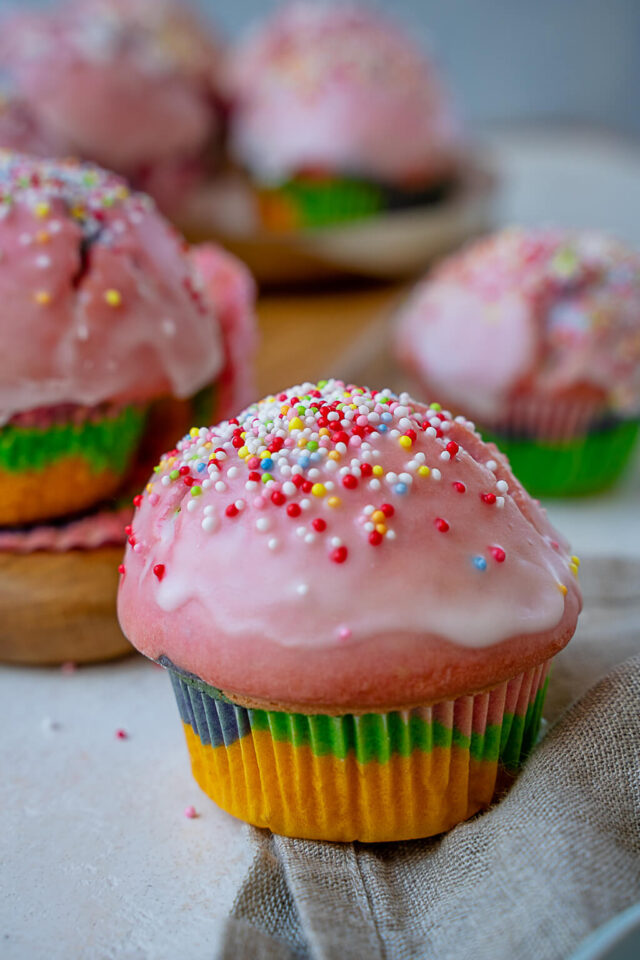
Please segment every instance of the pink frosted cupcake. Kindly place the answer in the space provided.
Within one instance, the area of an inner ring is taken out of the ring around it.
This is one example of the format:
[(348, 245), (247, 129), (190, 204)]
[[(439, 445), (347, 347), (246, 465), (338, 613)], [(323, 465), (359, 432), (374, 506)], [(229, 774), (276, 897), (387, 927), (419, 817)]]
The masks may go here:
[(603, 234), (556, 229), (509, 229), (479, 241), (443, 263), (419, 285), (400, 316), (396, 342), (397, 356), (419, 381), (425, 393), (437, 393), (453, 408), (475, 419), (486, 436), (496, 439), (526, 487), (538, 495), (558, 495), (594, 492), (614, 483), (628, 462), (636, 443), (640, 405), (640, 255)]
[(160, 462), (139, 501), (124, 562), (119, 593), (119, 618), (125, 634), (138, 649), (170, 670), (197, 782), (217, 803), (236, 816), (281, 834), (329, 840), (387, 841), (438, 834), (486, 806), (536, 743), (550, 660), (572, 638), (581, 604), (577, 559), (512, 474), (507, 461), (494, 446), (485, 444), (469, 422), (387, 390), (372, 391), (331, 380), (299, 385), (263, 400), (217, 426), (192, 430)]
[(152, 194), (163, 209), (173, 212), (202, 175), (220, 131), (220, 109), (217, 91), (221, 54), (219, 42), (186, 6), (173, 0), (68, 0), (52, 9), (16, 14), (3, 25), (3, 64), (16, 91), (50, 141), (58, 145), (57, 154), (76, 155), (122, 173), (138, 187)]
[(263, 221), (269, 228), (282, 229), (319, 225), (371, 215), (383, 209), (420, 203), (439, 197), (454, 177), (461, 156), (457, 125), (432, 64), (401, 29), (371, 8), (356, 5), (328, 6), (296, 1), (275, 13), (236, 49), (231, 67), (232, 114), (230, 136), (232, 156), (247, 170), (256, 187)]

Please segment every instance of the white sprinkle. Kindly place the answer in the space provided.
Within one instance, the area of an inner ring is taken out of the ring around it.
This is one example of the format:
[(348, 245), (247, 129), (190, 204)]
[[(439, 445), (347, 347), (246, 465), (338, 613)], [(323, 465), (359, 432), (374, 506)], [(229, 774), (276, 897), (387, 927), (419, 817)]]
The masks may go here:
[(325, 485), (325, 489), (328, 491), (332, 491), (335, 487), (335, 483), (333, 481), (327, 480), (324, 485)]
[(296, 588), (298, 595), (303, 596), (307, 594), (309, 589), (308, 585), (304, 583), (299, 583)]
[(440, 470), (436, 468), (432, 468), (430, 476), (435, 480), (440, 480), (442, 475), (441, 474)]
[(229, 479), (233, 479), (238, 476), (239, 472), (239, 468), (235, 466), (233, 466), (228, 469), (227, 474), (227, 475)]
[(206, 515), (202, 521), (201, 525), (203, 530), (208, 533), (214, 532), (218, 528), (219, 522), (216, 517), (210, 515)]
[(203, 480), (201, 485), (204, 490), (211, 488), (212, 482), (210, 478), (205, 478), (207, 479)]
[(369, 516), (375, 511), (375, 507), (374, 506), (369, 504), (364, 507), (363, 513), (368, 516)]
[(445, 420), (441, 423), (440, 430), (445, 433), (448, 432), (451, 428), (451, 421)]
[(215, 483), (215, 490), (218, 492), (222, 492), (226, 491), (227, 487), (227, 485), (221, 480), (220, 480)]
[(168, 487), (171, 482), (170, 478), (168, 475), (164, 475), (161, 480), (161, 484), (166, 487), (167, 485)]
[(398, 478), (398, 480), (408, 485), (411, 485), (413, 481), (413, 477), (407, 473), (401, 473)]
[(309, 499), (305, 498), (300, 501), (300, 506), (301, 510), (308, 510), (310, 507), (311, 503)]
[(425, 434), (432, 437), (436, 437), (437, 435), (436, 430), (431, 426), (426, 429)]
[(502, 493), (507, 493), (509, 488), (508, 483), (504, 480), (499, 480), (496, 485), (496, 488)]
[(336, 471), (338, 466), (335, 460), (331, 459), (326, 461), (325, 467), (326, 471), (331, 473)]
[(339, 420), (340, 416), (338, 412), (333, 411), (328, 414), (327, 420), (332, 421)]
[(400, 431), (396, 429), (392, 429), (389, 433), (389, 437), (393, 439), (397, 439), (401, 436), (401, 432)]
[(486, 466), (490, 471), (495, 471), (497, 467), (497, 462), (494, 460), (491, 460), (487, 461)]
[(41, 269), (47, 269), (51, 264), (51, 259), (48, 255), (42, 254), (37, 256), (35, 262), (37, 267)]
[(377, 491), (381, 489), (381, 484), (379, 479), (374, 478), (369, 481), (368, 488), (374, 491)]
[(53, 220), (48, 223), (48, 228), (50, 232), (56, 234), (60, 232), (62, 226), (60, 221), (56, 220)]
[(309, 532), (304, 536), (305, 543), (310, 544), (314, 542), (316, 538), (314, 533)]
[(207, 517), (213, 515), (215, 511), (215, 508), (211, 505), (207, 505), (204, 509), (204, 513), (205, 517)]
[(267, 545), (270, 550), (274, 550), (278, 547), (279, 543), (278, 539), (274, 537), (269, 539)]
[(446, 451), (442, 451), (440, 455), (440, 459), (444, 461), (449, 461), (451, 458), (449, 451), (444, 450)]
[(369, 521), (364, 524), (364, 528), (366, 532), (373, 532), (375, 529), (375, 525), (373, 522)]
[(414, 455), (414, 460), (420, 465), (424, 464), (425, 460), (425, 454), (421, 452), (419, 452)]
[(505, 501), (504, 497), (500, 496), (498, 496), (495, 503), (496, 507), (500, 508), (504, 508)]
[(305, 527), (303, 526), (298, 526), (296, 529), (296, 533), (298, 537), (304, 538), (305, 537), (307, 532)]
[(342, 541), (340, 537), (335, 536), (331, 538), (330, 539), (330, 545), (335, 548), (342, 546)]
[(297, 489), (294, 483), (290, 481), (286, 481), (282, 487), (282, 491), (285, 495), (290, 496), (295, 494)]
[(388, 529), (385, 535), (386, 538), (390, 540), (394, 540), (396, 538), (396, 534), (394, 530), (390, 529)]
[(243, 499), (239, 499), (235, 501), (235, 505), (238, 510), (238, 511), (242, 511), (244, 509), (245, 505), (245, 501)]
[(250, 480), (245, 483), (245, 490), (249, 492), (253, 492), (259, 488), (259, 483), (256, 481), (252, 481)]
[(195, 499), (190, 499), (187, 504), (187, 509), (189, 512), (193, 512), (198, 506), (198, 501)]
[(269, 530), (271, 525), (270, 520), (266, 517), (260, 517), (256, 522), (256, 529), (260, 532), (265, 532)]
[(397, 479), (397, 474), (394, 472), (388, 472), (385, 476), (385, 481), (386, 479), (387, 483), (392, 484), (396, 482), (398, 478)]

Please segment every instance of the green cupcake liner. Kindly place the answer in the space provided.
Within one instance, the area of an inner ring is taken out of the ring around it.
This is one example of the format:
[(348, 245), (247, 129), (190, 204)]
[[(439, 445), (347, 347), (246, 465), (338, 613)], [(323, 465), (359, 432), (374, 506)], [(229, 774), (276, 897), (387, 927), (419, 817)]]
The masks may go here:
[(43, 470), (59, 459), (76, 456), (86, 459), (96, 473), (109, 469), (120, 474), (124, 473), (139, 442), (145, 425), (146, 410), (136, 406), (127, 406), (114, 415), (106, 415), (97, 419), (88, 419), (78, 423), (74, 422), (54, 423), (46, 427), (23, 427), (13, 424), (6, 425), (0, 429), (0, 469), (12, 472)]
[(537, 497), (576, 496), (598, 493), (614, 485), (630, 462), (637, 440), (640, 424), (634, 420), (624, 420), (610, 426), (591, 431), (584, 436), (565, 441), (547, 441), (507, 436), (487, 430), (481, 430), (484, 439), (495, 443), (508, 458), (514, 473), (529, 493)]

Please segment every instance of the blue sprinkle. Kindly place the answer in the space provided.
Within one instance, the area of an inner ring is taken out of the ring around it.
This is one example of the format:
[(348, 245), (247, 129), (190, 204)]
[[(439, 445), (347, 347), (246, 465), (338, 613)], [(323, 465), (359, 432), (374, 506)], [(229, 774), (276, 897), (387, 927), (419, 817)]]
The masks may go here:
[(301, 468), (306, 470), (308, 468), (311, 461), (309, 455), (304, 455), (298, 460), (298, 464)]
[(387, 431), (388, 429), (387, 425), (383, 423), (380, 423), (378, 427), (378, 432), (383, 433)]
[(389, 412), (384, 412), (381, 414), (381, 418), (383, 422), (388, 423), (392, 421), (393, 419), (393, 415)]
[(200, 462), (197, 466), (197, 471), (201, 473), (202, 472), (206, 469), (206, 465), (204, 462)]
[(483, 571), (487, 569), (487, 563), (486, 559), (482, 556), (476, 556), (471, 559), (473, 564), (478, 570)]
[(269, 458), (268, 457), (261, 460), (261, 464), (262, 469), (266, 470), (270, 470), (273, 466), (273, 461)]
[(407, 484), (400, 482), (395, 485), (394, 490), (396, 493), (402, 495), (406, 493), (408, 489)]
[(310, 461), (314, 463), (318, 462), (321, 458), (321, 454), (319, 452), (315, 451), (310, 456)]

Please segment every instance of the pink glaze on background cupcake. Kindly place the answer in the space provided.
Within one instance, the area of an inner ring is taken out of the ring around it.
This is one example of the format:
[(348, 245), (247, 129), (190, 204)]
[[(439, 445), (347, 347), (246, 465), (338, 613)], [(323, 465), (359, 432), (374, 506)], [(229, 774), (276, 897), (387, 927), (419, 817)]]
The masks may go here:
[(511, 228), (475, 242), (440, 265), (417, 288), (400, 316), (397, 334), (397, 353), (429, 393), (435, 393), (455, 408), (494, 426), (513, 419), (514, 411), (524, 420), (528, 412), (538, 422), (547, 405), (550, 418), (554, 408), (566, 422), (568, 409), (573, 411), (571, 430), (605, 413), (631, 417), (640, 411), (640, 254), (597, 232), (567, 230)]
[(133, 522), (119, 593), (119, 616), (125, 634), (147, 657), (167, 660), (231, 696), (306, 710), (395, 709), (486, 689), (550, 658), (571, 639), (581, 602), (576, 579), (577, 561), (548, 521), (544, 510), (525, 493), (494, 444), (485, 444), (469, 422), (387, 390), (375, 392), (332, 381), (298, 386), (267, 399), (211, 429), (194, 429), (161, 462), (141, 497)]
[(3, 64), (18, 95), (26, 102), (34, 118), (50, 140), (60, 145), (58, 153), (77, 155), (120, 172), (151, 193), (165, 209), (172, 209), (202, 172), (203, 153), (219, 132), (218, 74), (222, 55), (219, 41), (188, 7), (173, 0), (69, 0), (52, 9), (15, 14), (4, 24), (2, 46)]
[(460, 150), (458, 127), (431, 63), (403, 31), (372, 9), (354, 4), (330, 6), (298, 1), (277, 12), (236, 48), (231, 67), (231, 93), (235, 102), (231, 123), (231, 149), (236, 159), (261, 181), (281, 181), (305, 172), (323, 172), (367, 178), (394, 184), (420, 187), (450, 173), (457, 164)]

